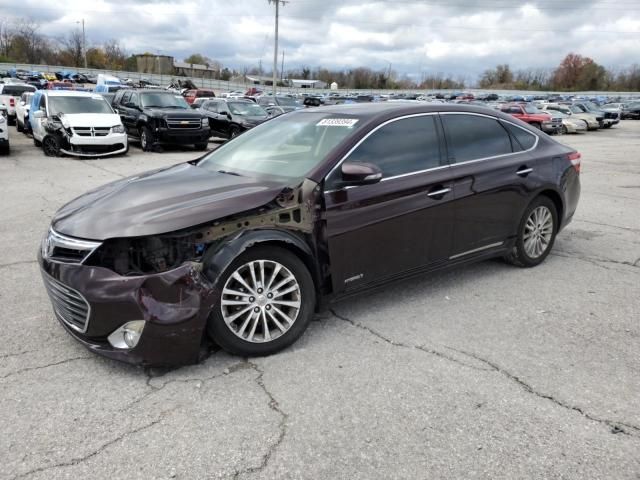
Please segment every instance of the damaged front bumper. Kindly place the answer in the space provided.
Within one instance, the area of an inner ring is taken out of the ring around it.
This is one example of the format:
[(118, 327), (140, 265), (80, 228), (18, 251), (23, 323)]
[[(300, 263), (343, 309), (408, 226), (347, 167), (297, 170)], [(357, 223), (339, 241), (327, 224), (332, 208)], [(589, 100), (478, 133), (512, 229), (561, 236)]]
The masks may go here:
[(108, 156), (126, 153), (128, 149), (128, 140), (126, 134), (113, 133), (102, 137), (94, 137), (74, 135), (68, 138), (66, 144), (64, 144), (60, 150), (63, 153), (71, 156), (86, 157), (94, 158)]
[[(52, 303), (55, 315), (67, 332), (91, 351), (110, 358), (138, 365), (171, 366), (190, 364), (198, 362), (207, 319), (213, 305), (213, 287), (201, 272), (201, 263), (188, 262), (168, 272), (138, 276), (121, 276), (105, 268), (49, 261), (39, 252), (38, 259), (46, 288)], [(137, 344), (132, 348), (117, 348), (111, 344), (108, 337), (127, 322), (144, 320), (144, 328)]]

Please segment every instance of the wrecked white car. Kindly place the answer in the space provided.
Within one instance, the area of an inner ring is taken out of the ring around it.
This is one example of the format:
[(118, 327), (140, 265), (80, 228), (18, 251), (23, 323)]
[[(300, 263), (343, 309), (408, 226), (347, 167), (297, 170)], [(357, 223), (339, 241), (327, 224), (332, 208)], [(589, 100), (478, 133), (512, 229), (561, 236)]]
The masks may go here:
[(127, 135), (119, 117), (102, 95), (87, 92), (71, 91), (37, 91), (32, 98), (29, 120), (31, 125), (35, 146), (41, 146), (46, 156), (58, 156), (62, 154), (83, 157), (99, 157), (126, 153), (128, 149)]

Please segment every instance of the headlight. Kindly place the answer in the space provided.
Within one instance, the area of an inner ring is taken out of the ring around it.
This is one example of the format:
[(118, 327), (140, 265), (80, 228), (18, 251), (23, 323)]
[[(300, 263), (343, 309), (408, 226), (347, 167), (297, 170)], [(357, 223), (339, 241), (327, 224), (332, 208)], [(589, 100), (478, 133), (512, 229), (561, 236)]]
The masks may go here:
[(117, 125), (112, 127), (112, 133), (125, 133), (125, 129), (123, 125)]
[(0, 115), (0, 124), (6, 123), (4, 122), (6, 121), (4, 115)]
[(209, 121), (207, 117), (203, 117), (201, 120), (201, 124), (203, 128), (209, 126)]

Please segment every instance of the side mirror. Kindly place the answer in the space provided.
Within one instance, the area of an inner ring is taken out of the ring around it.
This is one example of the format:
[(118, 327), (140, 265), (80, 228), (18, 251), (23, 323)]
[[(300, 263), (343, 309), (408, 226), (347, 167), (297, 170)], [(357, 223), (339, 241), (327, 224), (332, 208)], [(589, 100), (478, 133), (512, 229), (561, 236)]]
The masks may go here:
[(219, 111), (219, 115), (228, 117), (228, 118), (230, 117), (230, 113), (227, 111)]
[(45, 116), (45, 112), (42, 110), (37, 110), (33, 113), (33, 117), (37, 119), (40, 118), (44, 118)]
[(382, 172), (378, 167), (370, 163), (352, 162), (344, 162), (341, 167), (342, 179), (341, 186), (354, 185), (365, 185), (378, 183), (382, 178)]

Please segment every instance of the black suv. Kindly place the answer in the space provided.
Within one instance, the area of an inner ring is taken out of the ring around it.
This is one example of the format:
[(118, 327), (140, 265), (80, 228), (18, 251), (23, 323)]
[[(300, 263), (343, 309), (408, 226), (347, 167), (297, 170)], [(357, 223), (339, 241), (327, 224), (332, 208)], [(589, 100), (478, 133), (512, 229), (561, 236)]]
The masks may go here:
[(216, 99), (205, 101), (198, 110), (205, 116), (208, 117), (212, 134), (224, 138), (232, 138), (245, 131), (256, 126), (269, 118), (269, 114), (262, 107), (251, 101), (231, 99)]
[(210, 132), (208, 119), (190, 107), (181, 95), (167, 91), (151, 89), (130, 89), (118, 91), (113, 101), (113, 107), (118, 112), (130, 138), (139, 139), (143, 151), (149, 151), (162, 144), (194, 145), (197, 151), (207, 149)]

